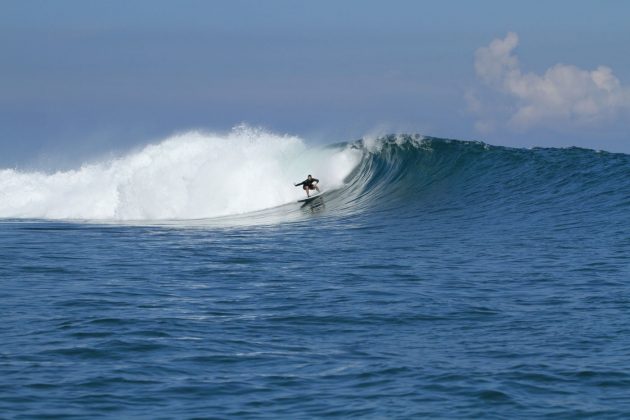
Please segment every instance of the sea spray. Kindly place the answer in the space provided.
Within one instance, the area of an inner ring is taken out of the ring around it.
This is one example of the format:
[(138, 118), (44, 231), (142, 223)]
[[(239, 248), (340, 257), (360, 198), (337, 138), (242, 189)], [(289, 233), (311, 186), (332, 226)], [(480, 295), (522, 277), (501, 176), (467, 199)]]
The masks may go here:
[(8, 169), (0, 171), (0, 218), (82, 219), (99, 220), (142, 220), (195, 219), (240, 214), (273, 207), (295, 201), (304, 193), (292, 185), (311, 173), (320, 179), (323, 187), (328, 190), (340, 187), (344, 179), (360, 161), (361, 153), (352, 148), (311, 148), (296, 136), (280, 135), (240, 125), (225, 135), (200, 132), (186, 132), (118, 158), (82, 166), (78, 169), (53, 173), (23, 172)]

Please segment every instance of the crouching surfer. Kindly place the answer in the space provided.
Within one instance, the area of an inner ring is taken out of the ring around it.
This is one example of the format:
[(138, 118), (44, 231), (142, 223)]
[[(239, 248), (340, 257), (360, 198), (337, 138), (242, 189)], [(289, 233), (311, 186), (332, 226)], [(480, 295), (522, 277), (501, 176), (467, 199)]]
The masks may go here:
[(319, 194), (320, 190), (317, 185), (320, 181), (318, 179), (314, 178), (309, 174), (307, 178), (307, 179), (300, 183), (295, 184), (293, 185), (298, 186), (302, 185), (303, 189), (306, 193), (308, 198), (309, 196), (310, 198), (310, 191), (312, 190), (316, 190)]

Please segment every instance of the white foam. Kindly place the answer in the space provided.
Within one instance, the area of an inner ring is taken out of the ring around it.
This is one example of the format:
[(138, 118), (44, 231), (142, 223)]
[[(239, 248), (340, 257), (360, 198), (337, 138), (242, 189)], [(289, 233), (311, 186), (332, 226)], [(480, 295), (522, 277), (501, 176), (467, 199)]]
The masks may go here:
[[(381, 152), (383, 148), (383, 146), (389, 142), (388, 138), (385, 136), (378, 136), (371, 134), (366, 134), (362, 139), (365, 148), (369, 153), (377, 154)], [(396, 145), (401, 146), (405, 144), (409, 144), (415, 147), (421, 147), (426, 137), (416, 134), (412, 135), (396, 134), (393, 140)]]
[(310, 173), (321, 181), (319, 185), (328, 190), (340, 187), (344, 179), (359, 162), (361, 153), (352, 149), (309, 148), (299, 137), (275, 134), (241, 125), (226, 135), (192, 132), (176, 135), (157, 144), (148, 145), (141, 150), (116, 159), (85, 165), (76, 170), (51, 173), (0, 170), (0, 218), (148, 220), (206, 218), (245, 213), (272, 207), (295, 201), (305, 194), (292, 184), (301, 181)]

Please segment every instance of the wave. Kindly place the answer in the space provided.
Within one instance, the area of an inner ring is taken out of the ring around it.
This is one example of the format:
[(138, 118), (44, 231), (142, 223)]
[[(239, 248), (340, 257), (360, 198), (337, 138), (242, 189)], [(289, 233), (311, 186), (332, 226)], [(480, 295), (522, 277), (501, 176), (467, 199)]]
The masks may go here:
[(582, 211), (603, 211), (630, 207), (630, 155), (611, 153), (578, 148), (545, 148), (521, 149), (490, 145), (480, 142), (462, 141), (412, 135), (390, 135), (373, 140), (356, 141), (355, 146), (363, 151), (363, 158), (342, 194), (352, 198), (350, 204), (356, 208), (378, 210), (395, 210), (397, 216), (435, 213), (456, 212), (472, 219), (478, 214), (497, 214), (502, 217), (540, 211), (564, 214)]
[[(608, 211), (612, 208), (627, 210), (630, 205), (627, 192), (630, 188), (630, 156), (576, 148), (558, 149), (516, 149), (485, 144), (412, 135), (395, 135), (311, 148), (299, 137), (278, 135), (242, 125), (226, 135), (191, 132), (179, 135), (116, 159), (85, 165), (77, 170), (53, 173), (23, 172), (8, 169), (0, 171), (0, 218), (24, 218), (139, 221), (215, 219), (227, 216), (273, 223), (302, 216), (296, 202), (304, 192), (292, 186), (310, 173), (319, 178), (325, 190), (325, 213), (334, 216), (371, 212), (385, 212), (398, 218), (449, 212), (473, 218), (480, 214), (507, 217), (544, 210), (551, 214), (574, 213), (582, 211)], [(316, 201), (309, 209), (320, 205)]]
[(321, 183), (331, 189), (337, 188), (360, 159), (359, 153), (351, 149), (309, 148), (299, 137), (278, 135), (241, 125), (226, 135), (192, 132), (184, 133), (116, 159), (85, 165), (76, 170), (52, 173), (24, 172), (8, 169), (0, 171), (0, 218), (82, 219), (97, 220), (151, 220), (196, 219), (241, 214), (294, 202), (304, 194), (292, 184), (302, 181), (308, 173), (318, 174)]

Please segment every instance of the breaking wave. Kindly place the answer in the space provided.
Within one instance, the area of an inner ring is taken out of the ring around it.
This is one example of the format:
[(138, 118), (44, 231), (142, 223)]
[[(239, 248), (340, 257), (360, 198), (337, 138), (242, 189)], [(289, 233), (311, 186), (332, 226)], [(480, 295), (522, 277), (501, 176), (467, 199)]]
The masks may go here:
[(609, 214), (613, 211), (627, 212), (630, 207), (630, 156), (576, 148), (556, 149), (518, 149), (412, 135), (395, 135), (311, 148), (299, 137), (278, 135), (242, 126), (225, 135), (191, 132), (175, 136), (119, 158), (85, 165), (75, 170), (52, 173), (24, 172), (8, 169), (0, 171), (0, 218), (21, 218), (126, 221), (205, 220), (228, 217), (275, 223), (305, 216), (296, 202), (304, 193), (293, 185), (310, 173), (320, 179), (325, 195), (308, 208), (321, 206), (327, 215), (336, 216), (369, 212), (385, 212), (386, 217), (411, 218), (445, 212), (472, 220), (481, 215), (506, 218), (539, 212), (557, 218), (599, 211)]
[(179, 220), (206, 218), (247, 213), (296, 201), (304, 193), (291, 184), (303, 180), (308, 173), (313, 172), (327, 188), (333, 189), (341, 185), (344, 179), (360, 159), (360, 154), (350, 149), (309, 149), (301, 138), (290, 136), (281, 136), (246, 127), (238, 127), (225, 136), (198, 132), (188, 132), (145, 147), (141, 150), (116, 159), (84, 165), (78, 169), (53, 173), (24, 172), (8, 169), (0, 170), (0, 218), (80, 219), (99, 220)]

